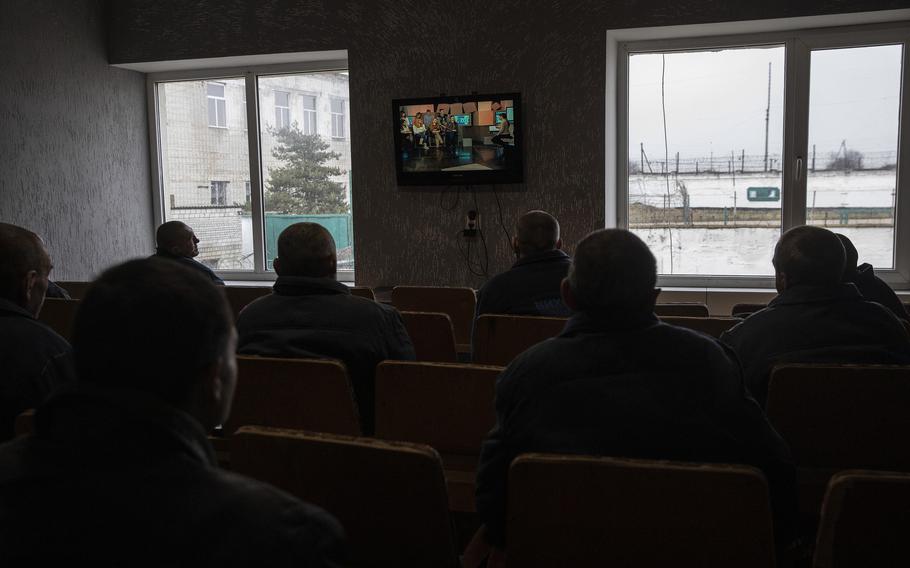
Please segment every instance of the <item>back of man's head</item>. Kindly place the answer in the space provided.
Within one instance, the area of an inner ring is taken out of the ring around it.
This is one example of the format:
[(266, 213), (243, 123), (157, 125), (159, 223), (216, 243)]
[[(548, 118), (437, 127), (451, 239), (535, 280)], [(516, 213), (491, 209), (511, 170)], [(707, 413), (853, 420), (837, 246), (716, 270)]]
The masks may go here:
[(51, 268), (50, 258), (39, 236), (31, 231), (12, 224), (0, 223), (0, 297), (24, 308), (34, 315), (38, 315), (47, 285), (47, 277)]
[(164, 259), (152, 258), (130, 261), (107, 270), (92, 284), (80, 305), (74, 327), (74, 347), (77, 371), (80, 381), (108, 388), (127, 388), (151, 393), (180, 408), (192, 407), (198, 402), (193, 399), (207, 376), (215, 368), (227, 365), (233, 369), (234, 332), (232, 316), (222, 292), (198, 272)]
[(279, 276), (299, 276), (321, 278), (335, 276), (337, 264), (335, 241), (327, 229), (318, 224), (305, 222), (291, 225), (283, 230), (277, 240), (278, 256), (274, 261), (274, 267)]
[(783, 234), (776, 245), (772, 262), (776, 270), (779, 290), (785, 289), (798, 285), (823, 286), (832, 286), (841, 282), (845, 265), (845, 250), (837, 236), (832, 232), (822, 228), (806, 225), (791, 229)]
[(542, 210), (531, 210), (520, 217), (517, 224), (516, 243), (519, 254), (526, 255), (554, 250), (560, 241), (560, 225), (554, 216)]
[(643, 241), (631, 232), (619, 229), (606, 229), (590, 233), (578, 244), (568, 275), (568, 281), (579, 311), (627, 314), (649, 313), (653, 311), (656, 295), (655, 290), (657, 274), (656, 259)]
[(160, 225), (156, 232), (156, 245), (159, 252), (166, 253), (173, 253), (172, 249), (176, 247), (180, 248), (189, 237), (191, 230), (184, 222), (174, 220), (166, 222)]
[(844, 280), (852, 279), (852, 277), (855, 273), (858, 265), (858, 252), (851, 240), (843, 234), (835, 233), (843, 246), (845, 251)]

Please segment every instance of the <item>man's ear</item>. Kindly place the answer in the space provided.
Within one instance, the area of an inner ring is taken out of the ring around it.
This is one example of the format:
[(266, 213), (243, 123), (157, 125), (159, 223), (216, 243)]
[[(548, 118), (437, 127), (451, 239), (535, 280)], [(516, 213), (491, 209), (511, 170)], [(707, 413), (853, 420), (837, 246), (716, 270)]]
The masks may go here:
[(562, 250), (563, 244), (561, 237), (560, 239), (558, 239), (555, 245), (555, 249), (558, 250)]
[(561, 282), (560, 290), (563, 301), (568, 308), (573, 311), (578, 311), (578, 304), (577, 299), (572, 289), (568, 278), (564, 278)]
[(273, 268), (277, 275), (281, 277), (281, 265), (280, 260), (277, 256), (273, 261)]
[(788, 288), (787, 278), (785, 274), (779, 271), (775, 270), (775, 286), (778, 292), (778, 293), (782, 293)]

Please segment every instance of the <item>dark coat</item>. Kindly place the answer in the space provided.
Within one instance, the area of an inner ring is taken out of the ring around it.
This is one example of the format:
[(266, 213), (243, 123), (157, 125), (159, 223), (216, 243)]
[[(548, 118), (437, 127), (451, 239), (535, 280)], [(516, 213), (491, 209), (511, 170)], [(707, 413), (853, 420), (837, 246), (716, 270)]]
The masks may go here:
[(570, 315), (570, 311), (562, 302), (560, 290), (561, 281), (567, 274), (572, 259), (562, 250), (553, 250), (523, 257), (514, 263), (510, 269), (491, 278), (479, 291), (476, 307), (475, 318), (483, 314), (502, 314), (564, 317)]
[(219, 469), (203, 428), (194, 418), (150, 395), (132, 390), (97, 389), (83, 386), (55, 396), (36, 413), (36, 434), (0, 445), (0, 564), (7, 566), (48, 565), (61, 559), (89, 559), (96, 566), (338, 566), (342, 560), (343, 532), (335, 518), (268, 485)]
[(784, 291), (771, 301), (767, 307), (755, 313), (723, 334), (720, 339), (734, 349), (742, 363), (747, 387), (764, 408), (767, 400), (769, 375), (775, 365), (789, 362), (808, 363), (883, 363), (910, 364), (910, 340), (901, 322), (888, 310), (879, 304), (866, 301), (853, 284), (840, 284), (834, 287), (796, 286)]
[(166, 258), (172, 260), (190, 268), (200, 272), (210, 279), (214, 284), (222, 286), (225, 285), (224, 281), (209, 267), (202, 263), (187, 257), (174, 255), (164, 252), (159, 251), (154, 256), (162, 258)]
[(55, 389), (74, 381), (71, 349), (68, 342), (44, 324), (38, 321), (26, 310), (6, 300), (0, 299), (0, 442), (13, 438), (15, 417), (25, 410), (38, 407)]
[(744, 463), (762, 468), (769, 481), (776, 526), (782, 542), (792, 538), (795, 509), (795, 473), (786, 444), (767, 422), (759, 406), (747, 393), (734, 355), (714, 339), (696, 332), (664, 324), (652, 315), (631, 319), (611, 319), (577, 312), (559, 336), (540, 343), (516, 358), (498, 378), (496, 388), (496, 425), (484, 442), (477, 478), (476, 501), (478, 513), (486, 525), (488, 540), (496, 546), (504, 543), (508, 466), (517, 455), (528, 452), (548, 452), (707, 462)]
[(415, 352), (400, 315), (394, 308), (365, 298), (352, 296), (347, 286), (332, 279), (279, 276), (271, 294), (257, 299), (242, 309), (237, 321), (238, 335), (238, 354), (299, 358), (335, 358), (345, 363), (355, 393), (365, 433), (372, 433), (374, 397), (374, 374), (376, 365), (385, 359), (415, 360)]
[(846, 281), (854, 284), (866, 300), (876, 302), (888, 308), (897, 317), (906, 321), (910, 321), (910, 316), (907, 312), (904, 305), (900, 300), (891, 287), (876, 275), (871, 264), (866, 263), (857, 267), (855, 272)]

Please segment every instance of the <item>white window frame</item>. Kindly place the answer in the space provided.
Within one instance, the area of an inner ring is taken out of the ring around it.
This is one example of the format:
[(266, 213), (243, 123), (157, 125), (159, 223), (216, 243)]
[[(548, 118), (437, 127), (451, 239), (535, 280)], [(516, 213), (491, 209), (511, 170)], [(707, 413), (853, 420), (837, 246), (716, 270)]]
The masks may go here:
[[(266, 269), (264, 216), (263, 201), (264, 197), (260, 148), (260, 104), (257, 81), (260, 76), (341, 71), (349, 70), (346, 50), (303, 54), (300, 61), (274, 64), (230, 65), (202, 67), (206, 60), (199, 60), (200, 69), (186, 68), (193, 63), (176, 62), (172, 70), (157, 71), (162, 64), (125, 66), (132, 69), (148, 72), (146, 78), (148, 109), (150, 162), (152, 167), (154, 227), (164, 222), (166, 209), (161, 148), (161, 132), (159, 128), (158, 83), (174, 81), (212, 81), (241, 78), (245, 80), (247, 124), (257, 126), (248, 128), (254, 263), (251, 271), (216, 271), (225, 281), (275, 281), (276, 273)], [(355, 270), (338, 270), (337, 279), (342, 282), (353, 283)], [(263, 61), (260, 56), (249, 56), (250, 61)], [(222, 60), (211, 60), (215, 64), (227, 63)]]
[[(346, 130), (346, 99), (338, 98), (332, 98), (330, 102), (331, 128), (331, 138), (334, 140), (343, 140), (347, 139)], [(341, 103), (341, 112), (334, 112), (333, 103)], [(336, 135), (336, 120), (342, 132), (340, 136)]]
[(210, 180), (210, 185), (211, 197), (210, 201), (212, 206), (226, 206), (227, 204), (228, 189), (229, 181), (223, 180)]
[[(291, 93), (288, 91), (279, 91), (274, 91), (275, 120), (276, 122), (275, 127), (276, 129), (289, 128), (291, 123), (291, 116), (290, 112), (291, 102)], [(278, 105), (278, 98), (279, 92), (287, 96), (287, 105)]]
[[(628, 62), (630, 53), (702, 50), (769, 45), (785, 45), (784, 125), (782, 159), (782, 231), (804, 223), (806, 208), (806, 170), (808, 146), (809, 71), (811, 51), (815, 49), (903, 43), (901, 122), (899, 132), (895, 221), (894, 268), (875, 272), (895, 288), (910, 288), (910, 20), (910, 9), (876, 12), (714, 24), (607, 31), (607, 77), (605, 125), (605, 173), (607, 182), (605, 215), (605, 226), (628, 228)], [(658, 285), (665, 287), (749, 288), (774, 288), (774, 276), (660, 275)]]
[[(303, 118), (301, 128), (304, 134), (311, 135), (318, 134), (317, 119), (318, 95), (304, 94), (302, 98)], [(306, 103), (307, 99), (312, 99), (313, 103), (313, 109), (306, 108)]]
[[(227, 123), (226, 84), (215, 81), (209, 81), (205, 83), (206, 93), (206, 111), (208, 126), (211, 128), (220, 128), (224, 129), (228, 128)], [(212, 95), (207, 91), (210, 84), (218, 85), (222, 88), (223, 96)], [(208, 109), (208, 104), (211, 99), (215, 104), (215, 120), (216, 124), (211, 124)]]

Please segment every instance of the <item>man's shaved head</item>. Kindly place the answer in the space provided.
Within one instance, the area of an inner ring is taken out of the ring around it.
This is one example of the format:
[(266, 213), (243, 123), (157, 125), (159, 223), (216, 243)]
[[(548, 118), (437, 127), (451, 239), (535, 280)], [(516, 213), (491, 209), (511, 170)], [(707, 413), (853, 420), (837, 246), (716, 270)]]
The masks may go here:
[(291, 225), (283, 230), (279, 236), (277, 244), (278, 256), (274, 261), (274, 267), (279, 276), (334, 277), (337, 265), (336, 246), (333, 237), (325, 228), (318, 224), (304, 222)]
[(819, 227), (809, 226), (800, 226), (789, 230), (781, 236), (775, 248), (772, 262), (775, 268), (778, 288), (779, 292), (797, 285), (832, 286), (841, 282), (845, 264), (845, 250), (840, 240), (833, 232)]
[(26, 309), (36, 317), (39, 313), (47, 286), (47, 278), (52, 267), (50, 258), (40, 237), (27, 229), (6, 223), (0, 223), (0, 297)]
[(555, 250), (560, 240), (560, 229), (559, 224), (555, 217), (543, 210), (533, 210), (527, 212), (519, 218), (517, 225), (517, 232), (514, 243), (520, 255), (525, 255)]
[(165, 253), (177, 256), (192, 257), (198, 255), (198, 249), (195, 245), (199, 242), (192, 228), (180, 221), (167, 221), (159, 226), (156, 233), (156, 242), (157, 248), (160, 253)]

